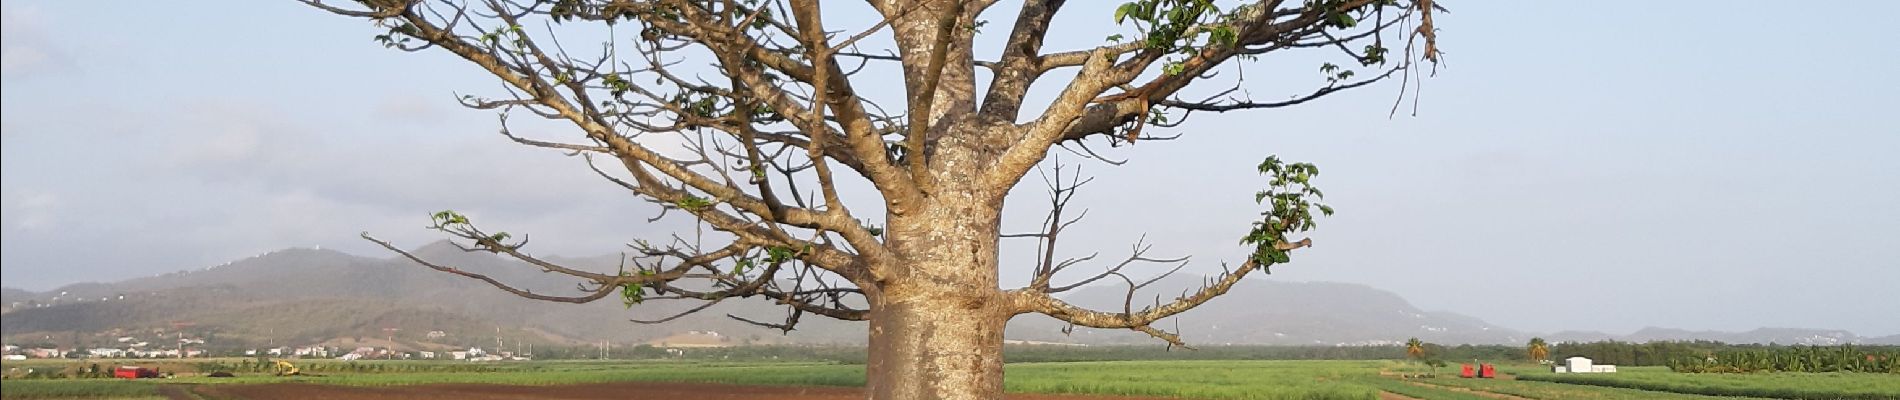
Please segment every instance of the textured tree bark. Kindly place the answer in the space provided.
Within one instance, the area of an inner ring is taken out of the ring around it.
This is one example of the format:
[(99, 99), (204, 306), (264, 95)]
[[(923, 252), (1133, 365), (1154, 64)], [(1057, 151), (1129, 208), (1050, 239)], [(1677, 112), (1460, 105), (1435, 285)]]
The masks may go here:
[(934, 298), (885, 305), (873, 311), (870, 324), (870, 344), (867, 371), (868, 392), (871, 399), (887, 400), (908, 399), (1001, 399), (1003, 386), (1002, 357), (1004, 319), (981, 309), (971, 309), (968, 299)]
[(980, 189), (966, 189), (970, 180), (946, 179), (943, 186), (916, 212), (889, 215), (890, 246), (906, 264), (894, 267), (879, 289), (869, 293), (872, 303), (869, 329), (868, 392), (871, 399), (999, 399), (1002, 395), (1002, 358), (1003, 328), (1010, 315), (997, 284), (997, 250), (1001, 205), (1000, 197)]

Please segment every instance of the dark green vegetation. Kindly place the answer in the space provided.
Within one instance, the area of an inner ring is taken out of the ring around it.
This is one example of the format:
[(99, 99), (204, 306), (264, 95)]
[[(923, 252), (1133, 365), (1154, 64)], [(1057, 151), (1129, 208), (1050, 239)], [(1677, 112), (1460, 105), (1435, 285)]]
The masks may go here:
[[(1581, 356), (1591, 358), (1597, 363), (1630, 366), (1682, 366), (1681, 372), (1741, 372), (1764, 371), (1821, 372), (1847, 371), (1889, 372), (1893, 361), (1900, 353), (1900, 346), (1889, 345), (1799, 346), (1792, 345), (1732, 344), (1710, 341), (1660, 341), (1644, 343), (1613, 341), (1584, 343), (1569, 342), (1556, 344), (1548, 354), (1553, 359)], [(1712, 357), (1717, 361), (1706, 365), (1699, 365), (1689, 361), (1706, 361)], [(1726, 364), (1734, 367), (1725, 369)], [(1705, 370), (1696, 370), (1700, 366)]]
[(1884, 373), (1790, 373), (1701, 374), (1672, 372), (1662, 367), (1623, 368), (1616, 374), (1572, 374), (1528, 373), (1519, 375), (1518, 380), (1545, 382), (1556, 384), (1585, 385), (1646, 391), (1719, 396), (1739, 396), (1790, 399), (1900, 399), (1900, 375)]
[(1704, 356), (1687, 356), (1672, 360), (1668, 366), (1676, 372), (1737, 373), (1760, 372), (1807, 372), (1814, 373), (1837, 372), (1859, 372), (1900, 373), (1900, 351), (1892, 348), (1863, 348), (1850, 345), (1833, 347), (1810, 346), (1806, 347), (1778, 347), (1772, 348), (1722, 351)]

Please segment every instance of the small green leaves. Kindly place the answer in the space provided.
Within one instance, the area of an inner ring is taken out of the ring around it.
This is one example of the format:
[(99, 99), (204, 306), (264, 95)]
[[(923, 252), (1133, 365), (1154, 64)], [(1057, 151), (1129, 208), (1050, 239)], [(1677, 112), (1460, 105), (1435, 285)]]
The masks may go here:
[(713, 203), (709, 200), (698, 196), (688, 195), (675, 203), (675, 206), (690, 211), (698, 211), (712, 206)]
[(465, 226), (470, 224), (469, 219), (463, 215), (451, 210), (445, 210), (434, 213), (431, 218), (434, 225), (432, 228), (446, 228), (454, 226)]
[[(1220, 14), (1219, 9), (1211, 0), (1140, 0), (1125, 3), (1115, 9), (1114, 19), (1117, 24), (1133, 23), (1144, 33), (1143, 41), (1147, 48), (1166, 52), (1180, 50), (1185, 54), (1191, 54), (1198, 51), (1199, 36), (1207, 35), (1209, 44), (1218, 45), (1230, 45), (1237, 36), (1230, 26), (1221, 25), (1217, 28), (1190, 31), (1198, 25), (1209, 22)], [(1111, 42), (1120, 41), (1121, 34), (1108, 37)]]
[(1349, 13), (1343, 12), (1332, 12), (1328, 19), (1328, 24), (1333, 27), (1342, 29), (1354, 27), (1358, 22)]
[(1330, 84), (1338, 84), (1339, 82), (1347, 80), (1354, 76), (1354, 71), (1343, 69), (1339, 65), (1328, 62), (1322, 64), (1319, 71), (1324, 75)]
[(1275, 156), (1269, 156), (1256, 168), (1259, 172), (1270, 177), (1267, 189), (1255, 194), (1255, 203), (1270, 204), (1270, 209), (1262, 213), (1262, 220), (1253, 223), (1254, 228), (1239, 242), (1256, 247), (1251, 259), (1265, 267), (1272, 264), (1288, 262), (1294, 242), (1288, 238), (1288, 234), (1311, 230), (1314, 226), (1314, 210), (1323, 215), (1332, 215), (1334, 211), (1332, 207), (1316, 202), (1323, 198), (1323, 193), (1311, 185), (1311, 179), (1319, 174), (1318, 167), (1308, 163), (1284, 163)]
[(1388, 50), (1387, 48), (1374, 44), (1365, 45), (1361, 61), (1362, 65), (1384, 64), (1386, 54)]
[(784, 247), (775, 246), (767, 249), (767, 257), (766, 261), (771, 264), (778, 264), (792, 259), (796, 254), (792, 249)]
[(1184, 70), (1184, 64), (1178, 61), (1169, 61), (1163, 65), (1163, 72), (1167, 75), (1172, 76), (1181, 74)]
[[(630, 308), (634, 305), (639, 304), (644, 301), (644, 288), (637, 283), (633, 282), (625, 282), (619, 284), (622, 300), (625, 307)], [(623, 268), (616, 274), (620, 277), (629, 277), (633, 275)], [(643, 269), (639, 271), (639, 275), (646, 276), (650, 276), (654, 274), (650, 271)]]
[(630, 308), (634, 305), (642, 303), (644, 299), (644, 288), (633, 283), (621, 284), (621, 294), (624, 306)]
[(392, 48), (408, 44), (417, 31), (414, 25), (406, 22), (402, 22), (390, 27), (386, 33), (374, 36), (373, 39), (387, 48)]
[(633, 88), (630, 83), (617, 74), (608, 74), (603, 77), (603, 81), (608, 87), (610, 94), (617, 98), (622, 97)]
[(1131, 13), (1139, 9), (1140, 5), (1132, 2), (1130, 3), (1125, 3), (1117, 8), (1114, 15), (1114, 19), (1117, 24), (1121, 24), (1125, 22), (1127, 16)]
[(1220, 25), (1212, 28), (1209, 33), (1209, 42), (1222, 47), (1232, 46), (1237, 43), (1238, 35), (1232, 27), (1227, 25)]

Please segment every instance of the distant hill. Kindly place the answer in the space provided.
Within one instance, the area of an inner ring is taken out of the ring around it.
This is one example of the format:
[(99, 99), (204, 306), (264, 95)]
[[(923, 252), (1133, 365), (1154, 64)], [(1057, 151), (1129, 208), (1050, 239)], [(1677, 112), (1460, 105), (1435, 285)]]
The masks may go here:
[(27, 300), (32, 297), (34, 293), (20, 289), (14, 288), (0, 287), (0, 313), (12, 311), (15, 307), (13, 303)]
[[(781, 317), (786, 310), (763, 301), (735, 299), (661, 325), (635, 324), (629, 318), (654, 319), (684, 311), (700, 303), (652, 301), (628, 309), (613, 299), (578, 305), (533, 301), (502, 293), (482, 283), (429, 270), (405, 259), (362, 257), (329, 250), (285, 249), (206, 268), (112, 282), (75, 284), (41, 293), (8, 288), (0, 292), (6, 307), (0, 332), (11, 343), (29, 340), (84, 341), (123, 335), (186, 334), (215, 337), (232, 346), (370, 343), (392, 337), (398, 346), (422, 348), (492, 344), (496, 338), (548, 344), (670, 342), (691, 331), (718, 332), (723, 343), (862, 344), (865, 324), (808, 317), (789, 335), (727, 318), (728, 313), (764, 321)], [(1413, 337), (1440, 344), (1521, 344), (1534, 335), (1458, 314), (1420, 310), (1396, 294), (1357, 284), (1279, 281), (1256, 278), (1244, 281), (1232, 292), (1157, 326), (1179, 331), (1188, 342), (1202, 344), (1353, 345), (1396, 344)], [(1570, 331), (1541, 336), (1555, 342), (1610, 340), (1639, 341), (1705, 339), (1737, 343), (1822, 344), (1849, 343), (1900, 343), (1900, 335), (1868, 339), (1840, 330), (1766, 329), (1735, 333), (1650, 328), (1628, 335)], [(539, 293), (571, 293), (579, 282), (492, 254), (465, 251), (439, 241), (411, 251), (425, 259), (484, 274)], [(1064, 335), (1062, 323), (1046, 316), (1025, 315), (1012, 320), (1005, 335), (1012, 339), (1048, 342), (1098, 344), (1158, 344), (1156, 340), (1132, 331), (1078, 328)], [(1063, 297), (1074, 303), (1099, 309), (1119, 309), (1125, 290), (1112, 284), (1080, 288)], [(1135, 297), (1138, 303), (1170, 298), (1202, 282), (1199, 276), (1167, 278)], [(609, 272), (619, 265), (615, 256), (584, 258), (552, 258), (559, 263)]]
[(1742, 332), (1702, 331), (1649, 327), (1627, 335), (1614, 335), (1592, 332), (1564, 332), (1550, 336), (1548, 340), (1559, 342), (1582, 342), (1606, 340), (1633, 342), (1707, 340), (1734, 343), (1785, 344), (1804, 345), (1875, 344), (1880, 344), (1881, 338), (1862, 337), (1844, 330), (1788, 328), (1763, 328)]
[[(1531, 336), (1460, 314), (1422, 311), (1395, 294), (1358, 284), (1315, 282), (1300, 283), (1248, 278), (1227, 294), (1176, 317), (1177, 321), (1165, 321), (1155, 325), (1171, 330), (1178, 325), (1183, 339), (1191, 343), (1215, 344), (1334, 345), (1397, 345), (1412, 337), (1435, 343), (1510, 344), (1526, 341)], [(1029, 340), (1093, 343), (1157, 343), (1153, 338), (1134, 331), (1078, 328), (1068, 337), (1060, 336), (1060, 322), (1046, 316), (1030, 315), (1013, 320), (1008, 331), (1012, 337)], [(1102, 310), (1120, 310), (1126, 295), (1125, 287), (1108, 286), (1081, 288), (1065, 299), (1079, 305)], [(1199, 276), (1175, 276), (1153, 284), (1156, 290), (1137, 293), (1135, 307), (1152, 302), (1159, 293), (1162, 302), (1202, 283)]]
[[(0, 332), (10, 339), (76, 331), (94, 333), (167, 331), (175, 321), (191, 324), (186, 333), (211, 332), (254, 347), (259, 342), (306, 344), (358, 337), (384, 337), (383, 328), (397, 328), (398, 342), (433, 343), (425, 334), (442, 330), (451, 337), (482, 338), (490, 343), (498, 328), (506, 337), (548, 343), (641, 342), (691, 330), (722, 331), (742, 343), (862, 343), (862, 323), (807, 318), (790, 336), (730, 319), (728, 313), (769, 321), (784, 312), (764, 302), (730, 301), (664, 325), (637, 325), (628, 318), (656, 318), (685, 310), (699, 303), (654, 301), (629, 309), (612, 300), (580, 305), (541, 302), (514, 297), (479, 282), (429, 270), (405, 259), (360, 257), (330, 250), (286, 249), (199, 270), (175, 272), (117, 282), (74, 284), (41, 293), (8, 291), (8, 305), (19, 301), (22, 308), (6, 314)], [(491, 254), (465, 252), (442, 241), (413, 250), (419, 257), (490, 275), (541, 293), (572, 291), (576, 283)], [(616, 257), (560, 260), (601, 270), (612, 270)]]
[(1900, 333), (1895, 335), (1876, 337), (1867, 339), (1867, 344), (1896, 345), (1900, 345)]

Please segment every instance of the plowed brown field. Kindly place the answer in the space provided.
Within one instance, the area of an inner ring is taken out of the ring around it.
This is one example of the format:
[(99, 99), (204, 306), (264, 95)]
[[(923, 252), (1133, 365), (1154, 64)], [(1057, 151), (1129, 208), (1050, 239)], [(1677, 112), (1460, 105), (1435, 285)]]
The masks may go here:
[[(707, 400), (843, 400), (864, 398), (863, 390), (858, 388), (725, 385), (719, 384), (626, 382), (618, 383), (543, 386), (467, 384), (440, 384), (381, 387), (354, 387), (295, 383), (263, 384), (200, 385), (189, 389), (201, 396), (214, 399), (271, 400), (331, 399), (342, 400), (482, 400), (523, 399), (546, 400), (613, 399), (648, 400), (700, 399)], [(1122, 397), (1013, 394), (1007, 397), (1012, 400), (1139, 400), (1144, 398)]]

